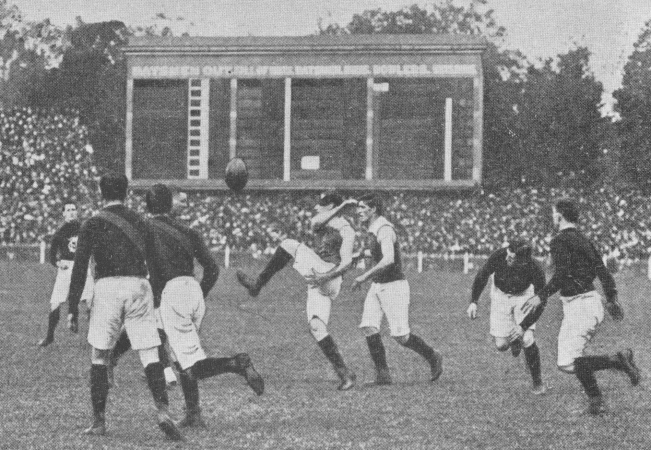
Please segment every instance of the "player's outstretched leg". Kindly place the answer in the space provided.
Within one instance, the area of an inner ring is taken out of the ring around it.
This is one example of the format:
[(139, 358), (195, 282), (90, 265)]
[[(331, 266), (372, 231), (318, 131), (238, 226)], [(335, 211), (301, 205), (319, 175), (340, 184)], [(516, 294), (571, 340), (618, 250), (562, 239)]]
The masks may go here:
[(246, 382), (257, 395), (262, 395), (264, 391), (264, 381), (261, 376), (255, 369), (249, 355), (245, 353), (241, 353), (229, 358), (219, 358), (209, 357), (199, 361), (186, 371), (190, 376), (198, 380), (207, 378), (226, 373), (232, 373), (237, 374), (245, 378)]
[(526, 363), (532, 378), (532, 393), (536, 395), (542, 395), (546, 393), (547, 389), (542, 380), (541, 373), (541, 365), (539, 349), (535, 341), (531, 344), (524, 348), (524, 352)]
[(411, 333), (409, 335), (405, 336), (396, 337), (396, 339), (401, 345), (414, 351), (424, 358), (429, 363), (431, 370), (431, 381), (436, 381), (443, 372), (442, 363), (443, 358), (441, 354), (429, 346), (419, 337)]
[[(171, 418), (168, 411), (169, 403), (166, 387), (163, 364), (158, 361), (146, 365), (145, 372), (149, 388), (152, 394), (157, 411), (157, 416), (158, 426), (170, 440), (177, 441), (183, 441), (184, 439), (181, 433), (174, 422)], [(155, 350), (149, 349), (144, 351)]]
[(355, 385), (356, 381), (356, 374), (346, 366), (342, 356), (333, 338), (329, 334), (326, 337), (318, 341), (317, 343), (326, 357), (331, 363), (334, 369), (341, 381), (337, 389), (343, 391), (352, 389)]
[(37, 344), (42, 347), (46, 347), (54, 341), (54, 333), (60, 318), (60, 308), (58, 307), (49, 312), (48, 319), (48, 327), (46, 337)]
[(199, 392), (197, 379), (191, 376), (191, 374), (181, 368), (180, 364), (176, 363), (176, 366), (179, 373), (180, 382), (185, 401), (185, 417), (176, 423), (179, 428), (192, 427), (206, 428), (207, 426), (202, 417), (199, 398)]
[(374, 363), (376, 370), (376, 378), (375, 385), (388, 385), (392, 383), (392, 380), (386, 360), (386, 352), (379, 332), (365, 337), (366, 339), (371, 358)]
[(267, 284), (270, 279), (279, 271), (287, 265), (287, 263), (293, 258), (290, 254), (280, 246), (279, 246), (260, 274), (256, 277), (252, 277), (239, 269), (235, 272), (239, 283), (246, 288), (252, 297), (256, 297), (259, 293), (263, 286)]
[(105, 415), (105, 411), (109, 388), (107, 370), (107, 366), (103, 364), (92, 364), (90, 372), (90, 381), (91, 399), (94, 417), (92, 425), (88, 428), (84, 430), (84, 434), (91, 435), (104, 435), (106, 432)]

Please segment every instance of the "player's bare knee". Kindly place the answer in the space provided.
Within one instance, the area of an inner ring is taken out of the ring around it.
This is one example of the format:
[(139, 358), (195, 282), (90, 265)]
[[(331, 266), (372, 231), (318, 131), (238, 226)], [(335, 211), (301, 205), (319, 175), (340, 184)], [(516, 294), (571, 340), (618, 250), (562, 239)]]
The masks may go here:
[(562, 372), (569, 374), (574, 374), (575, 372), (575, 365), (573, 364), (570, 364), (566, 365), (557, 365), (558, 370), (559, 370)]
[(410, 335), (409, 332), (408, 334), (400, 336), (393, 336), (394, 340), (401, 345), (404, 346), (406, 345), (409, 339)]
[(364, 336), (368, 337), (379, 333), (379, 329), (374, 327), (363, 327), (361, 328), (364, 335)]
[(142, 364), (145, 368), (149, 365), (153, 363), (159, 362), (158, 347), (152, 347), (152, 348), (137, 350)]
[(91, 354), (91, 363), (94, 365), (104, 365), (109, 366), (110, 360), (111, 350), (105, 350), (93, 348)]
[(502, 338), (496, 337), (495, 340), (495, 345), (497, 350), (501, 352), (508, 350), (510, 346), (510, 342), (506, 338)]
[(532, 330), (529, 329), (524, 333), (523, 338), (523, 347), (527, 348), (531, 346), (535, 343), (535, 339), (534, 334)]
[(319, 317), (315, 316), (310, 319), (309, 324), (310, 332), (314, 338), (318, 341), (320, 341), (326, 337), (327, 337), (328, 333), (326, 324)]

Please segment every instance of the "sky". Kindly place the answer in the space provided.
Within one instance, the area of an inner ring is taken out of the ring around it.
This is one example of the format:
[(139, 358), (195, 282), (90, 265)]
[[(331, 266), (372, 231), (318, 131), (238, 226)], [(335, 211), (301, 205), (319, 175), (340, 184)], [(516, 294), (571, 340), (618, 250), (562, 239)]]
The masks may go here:
[[(40, 20), (46, 18), (59, 25), (74, 24), (78, 15), (86, 22), (120, 20), (132, 26), (156, 23), (161, 26), (170, 25), (179, 34), (184, 31), (196, 36), (225, 35), (301, 35), (312, 34), (317, 30), (319, 20), (346, 24), (354, 14), (369, 9), (395, 10), (414, 3), (424, 6), (433, 2), (389, 0), (143, 0), (9, 0), (18, 6), (27, 20)], [(488, 7), (494, 10), (494, 17), (507, 31), (507, 46), (521, 51), (531, 59), (544, 59), (565, 52), (576, 43), (587, 46), (592, 51), (591, 66), (597, 79), (603, 83), (605, 92), (604, 100), (606, 113), (612, 106), (611, 92), (620, 86), (623, 67), (645, 22), (651, 19), (651, 0), (488, 0)], [(164, 21), (154, 19), (157, 13), (164, 13), (172, 20)], [(454, 0), (459, 5), (468, 4), (470, 0)]]

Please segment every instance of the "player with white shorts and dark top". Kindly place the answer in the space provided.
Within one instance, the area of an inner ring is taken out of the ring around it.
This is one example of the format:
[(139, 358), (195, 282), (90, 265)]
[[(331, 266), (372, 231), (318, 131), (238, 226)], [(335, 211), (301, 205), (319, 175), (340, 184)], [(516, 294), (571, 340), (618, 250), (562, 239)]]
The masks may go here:
[(328, 192), (323, 194), (315, 208), (317, 214), (311, 219), (315, 236), (315, 250), (301, 242), (286, 237), (283, 224), (276, 222), (272, 223), (268, 230), (279, 246), (261, 273), (256, 277), (251, 277), (239, 269), (237, 273), (238, 281), (248, 290), (250, 295), (257, 296), (262, 288), (276, 273), (293, 260), (293, 268), (305, 278), (308, 283), (306, 309), (307, 320), (313, 337), (326, 357), (331, 363), (341, 382), (337, 389), (344, 391), (354, 387), (356, 378), (354, 372), (347, 367), (334, 340), (328, 331), (327, 326), (329, 322), (332, 302), (340, 292), (343, 274), (352, 266), (355, 232), (349, 221), (339, 213), (351, 202), (344, 204), (342, 196), (335, 192)]
[[(198, 380), (225, 373), (233, 373), (243, 376), (258, 396), (264, 392), (264, 381), (255, 370), (247, 353), (238, 354), (233, 357), (217, 358), (206, 356), (198, 333), (206, 310), (205, 300), (218, 278), (219, 269), (209, 250), (198, 233), (172, 217), (173, 192), (164, 184), (156, 184), (146, 194), (147, 209), (153, 216), (150, 223), (155, 243), (155, 255), (150, 266), (150, 280), (155, 298), (160, 298), (160, 319), (170, 346), (176, 358), (186, 405), (185, 416), (177, 425), (181, 427), (206, 427), (201, 415), (199, 400)], [(194, 278), (194, 258), (203, 267), (203, 275), (200, 283)]]
[[(60, 318), (60, 306), (67, 301), (70, 285), (74, 257), (77, 245), (78, 233), (82, 223), (78, 219), (78, 209), (76, 203), (72, 201), (64, 201), (63, 206), (64, 225), (53, 235), (49, 255), (49, 262), (58, 269), (50, 300), (50, 306), (48, 320), (48, 328), (46, 337), (37, 344), (42, 347), (49, 346), (54, 340), (54, 333)], [(91, 269), (89, 268), (81, 300), (86, 301), (89, 306), (93, 296), (94, 282)]]
[(107, 174), (100, 179), (100, 189), (105, 206), (99, 213), (85, 222), (80, 229), (68, 299), (69, 305), (69, 325), (76, 333), (78, 325), (78, 305), (84, 285), (90, 258), (94, 257), (96, 279), (94, 297), (90, 312), (88, 341), (92, 347), (90, 378), (91, 399), (93, 408), (93, 424), (83, 432), (90, 435), (104, 435), (106, 431), (105, 409), (109, 390), (108, 369), (111, 353), (124, 325), (133, 349), (138, 351), (157, 410), (158, 425), (168, 438), (178, 441), (184, 439), (168, 413), (168, 399), (163, 367), (159, 360), (157, 347), (161, 344), (156, 326), (152, 289), (147, 279), (148, 271), (147, 264), (154, 254), (154, 236), (144, 218), (124, 205), (128, 187), (128, 180), (124, 174)]
[(606, 308), (614, 319), (618, 321), (623, 320), (623, 310), (618, 301), (615, 281), (605, 266), (600, 254), (595, 247), (576, 227), (579, 217), (579, 211), (575, 203), (570, 200), (565, 199), (557, 201), (553, 209), (553, 223), (560, 231), (550, 242), (550, 251), (555, 268), (553, 276), (542, 290), (523, 305), (522, 310), (527, 315), (519, 327), (515, 327), (511, 338), (517, 338), (541, 315), (549, 297), (560, 290), (560, 297), (563, 307), (563, 317), (558, 338), (557, 366), (563, 372), (576, 375), (589, 399), (588, 413), (595, 415), (605, 411), (605, 405), (594, 374), (597, 370), (616, 369), (628, 375), (633, 386), (640, 382), (640, 372), (634, 363), (632, 350), (628, 349), (607, 355), (584, 355), (585, 348), (596, 332), (598, 325), (604, 320), (604, 308), (600, 294), (596, 291), (593, 282), (597, 276), (602, 285), (606, 298)]
[(421, 338), (411, 332), (409, 322), (410, 288), (402, 270), (400, 246), (393, 225), (383, 216), (384, 212), (382, 200), (378, 195), (369, 194), (359, 199), (357, 210), (362, 222), (369, 226), (370, 251), (374, 266), (355, 279), (351, 288), (357, 289), (368, 280), (372, 281), (364, 303), (360, 326), (366, 337), (368, 348), (376, 370), (376, 385), (386, 385), (392, 382), (386, 359), (386, 353), (379, 333), (383, 315), (387, 318), (391, 335), (399, 344), (416, 352), (429, 363), (431, 371), (431, 381), (436, 381), (442, 373), (442, 356), (425, 343)]
[(477, 274), (472, 287), (471, 302), (467, 310), (470, 319), (475, 319), (477, 315), (477, 306), (480, 296), (488, 281), (492, 278), (490, 294), (490, 334), (494, 337), (495, 345), (499, 351), (505, 351), (510, 348), (514, 357), (518, 357), (523, 347), (526, 361), (533, 380), (533, 387), (532, 392), (537, 395), (544, 394), (546, 390), (541, 377), (541, 366), (539, 349), (534, 338), (535, 322), (526, 330), (522, 338), (511, 342), (509, 337), (513, 328), (521, 323), (525, 316), (521, 308), (526, 301), (545, 286), (545, 275), (543, 269), (532, 259), (532, 248), (530, 244), (521, 240), (515, 240), (510, 242), (507, 248), (502, 248), (492, 253)]

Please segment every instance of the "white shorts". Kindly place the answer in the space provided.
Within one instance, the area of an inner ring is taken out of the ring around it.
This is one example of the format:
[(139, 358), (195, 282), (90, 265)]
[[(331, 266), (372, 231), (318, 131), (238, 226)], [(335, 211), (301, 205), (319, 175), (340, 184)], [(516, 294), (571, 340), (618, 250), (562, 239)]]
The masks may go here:
[(391, 336), (397, 337), (406, 335), (410, 333), (409, 320), (410, 286), (407, 280), (398, 280), (393, 282), (383, 283), (372, 283), (367, 294), (364, 304), (360, 328), (369, 327), (380, 329), (383, 314), (386, 315), (390, 330)]
[(601, 295), (595, 291), (591, 291), (580, 295), (572, 297), (561, 297), (563, 308), (563, 317), (558, 337), (558, 345), (557, 364), (559, 367), (572, 365), (577, 357), (582, 356), (588, 343), (594, 335), (598, 325), (604, 320), (604, 308), (601, 299)]
[[(514, 326), (520, 324), (525, 317), (521, 310), (522, 305), (531, 297), (534, 295), (534, 289), (532, 285), (523, 293), (518, 295), (507, 294), (502, 291), (492, 283), (490, 295), (491, 302), (490, 315), (490, 334), (495, 337), (499, 337), (503, 338), (508, 337)], [(535, 329), (535, 322), (529, 329)]]
[(182, 275), (167, 282), (161, 296), (160, 315), (164, 331), (167, 335), (169, 345), (179, 363), (184, 370), (192, 366), (197, 362), (206, 358), (206, 354), (202, 348), (198, 331), (205, 313), (205, 304), (202, 290), (199, 283), (192, 277)]
[(134, 351), (156, 347), (161, 344), (156, 326), (156, 320), (154, 312), (153, 295), (149, 281), (143, 278), (121, 276), (123, 277), (108, 277), (97, 280), (95, 284), (95, 294), (92, 305), (89, 325), (88, 342), (95, 348), (101, 350), (112, 350), (124, 326)]
[[(318, 287), (308, 285), (306, 312), (308, 322), (315, 316), (327, 324), (329, 320), (332, 300), (336, 298), (340, 291), (343, 278), (340, 276)], [(304, 277), (312, 275), (314, 271), (321, 273), (328, 272), (334, 268), (336, 264), (322, 260), (311, 248), (300, 242), (292, 239), (285, 239), (282, 244), (283, 249), (292, 255), (294, 260), (293, 267), (300, 274)]]
[[(71, 282), (71, 278), (73, 266), (73, 261), (65, 260), (61, 260), (62, 263), (66, 263), (69, 267), (65, 268), (57, 268), (57, 274), (51, 296), (50, 301), (52, 311), (57, 308), (62, 304), (66, 302), (69, 292)], [(94, 281), (90, 267), (89, 267), (86, 280), (81, 298), (82, 301), (86, 301), (90, 305), (93, 297)]]

